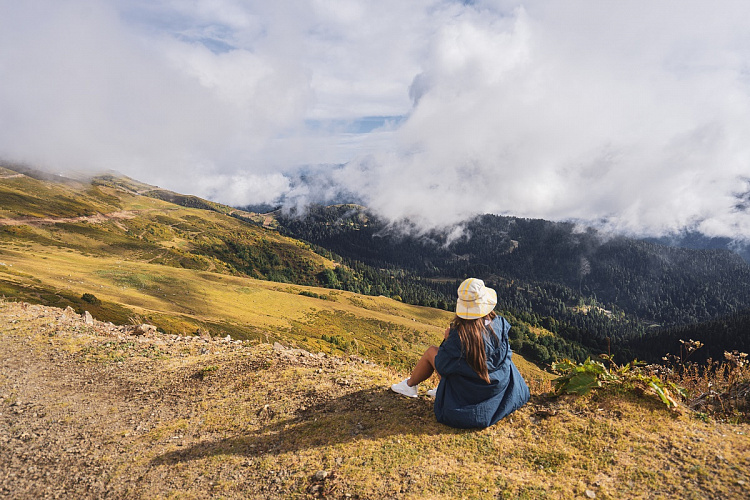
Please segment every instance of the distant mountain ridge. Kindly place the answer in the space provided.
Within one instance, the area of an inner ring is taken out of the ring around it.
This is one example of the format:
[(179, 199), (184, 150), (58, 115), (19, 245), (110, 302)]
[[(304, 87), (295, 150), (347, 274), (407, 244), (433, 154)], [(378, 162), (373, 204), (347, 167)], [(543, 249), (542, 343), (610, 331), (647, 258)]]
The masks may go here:
[[(0, 215), (15, 225), (0, 225), (0, 241), (13, 245), (40, 245), (93, 255), (122, 256), (154, 264), (353, 292), (364, 295), (389, 297), (405, 303), (452, 311), (457, 284), (466, 276), (479, 276), (499, 291), (500, 307), (515, 323), (511, 335), (514, 349), (543, 364), (562, 357), (579, 359), (614, 348), (624, 356), (643, 355), (648, 345), (630, 341), (659, 335), (664, 327), (681, 327), (715, 321), (747, 311), (750, 303), (750, 267), (737, 255), (725, 250), (687, 250), (636, 239), (607, 237), (593, 229), (583, 230), (573, 224), (486, 214), (449, 229), (423, 232), (407, 221), (390, 224), (360, 205), (312, 206), (304, 218), (280, 211), (258, 214), (162, 189), (111, 172), (82, 180), (44, 176), (30, 170), (0, 169)], [(80, 296), (20, 288), (12, 279), (4, 282), (0, 273), (0, 286), (4, 293), (50, 297), (46, 303), (82, 307)], [(324, 340), (342, 346), (352, 345), (351, 329)], [(132, 276), (127, 279), (153, 294), (159, 289), (157, 285)], [(733, 349), (736, 338), (723, 336), (721, 345)], [(127, 315), (114, 304), (109, 304), (111, 315)], [(250, 330), (231, 326), (240, 335), (249, 335)], [(327, 294), (308, 292), (311, 298), (327, 298)], [(46, 229), (32, 223), (48, 220)]]
[[(479, 216), (457, 227), (420, 233), (389, 224), (361, 207), (350, 205), (313, 208), (306, 217), (278, 217), (283, 229), (288, 234), (322, 246), (340, 255), (379, 267), (396, 267), (409, 270), (425, 278), (449, 277), (457, 279), (470, 274), (493, 278), (557, 283), (603, 302), (618, 306), (654, 322), (665, 323), (691, 322), (750, 306), (750, 266), (736, 254), (724, 249), (706, 250), (684, 249), (644, 240), (604, 235), (592, 228), (582, 231), (574, 224), (504, 216), (486, 215)], [(724, 304), (715, 304), (716, 310), (682, 320), (667, 312), (660, 311), (660, 290), (653, 289), (649, 282), (658, 282), (658, 288), (668, 288), (673, 295), (679, 288), (707, 300), (713, 298)]]
[(684, 248), (704, 250), (713, 249), (719, 249), (728, 250), (738, 254), (747, 262), (750, 263), (750, 240), (744, 241), (745, 242), (726, 237), (710, 237), (694, 231), (689, 231), (675, 235), (644, 239), (664, 245)]
[[(518, 311), (530, 311), (553, 320), (547, 326), (557, 323), (571, 326), (558, 328), (566, 337), (604, 350), (604, 339), (623, 341), (654, 334), (654, 327), (687, 325), (716, 320), (750, 309), (750, 266), (737, 254), (724, 249), (700, 250), (671, 247), (650, 241), (604, 235), (593, 229), (582, 230), (574, 224), (494, 215), (479, 216), (458, 227), (419, 233), (408, 226), (393, 226), (364, 209), (350, 204), (326, 207), (313, 207), (305, 217), (279, 217), (284, 233), (321, 246), (348, 259), (381, 268), (405, 269), (430, 282), (456, 281), (468, 276), (480, 276), (499, 289), (502, 306)], [(609, 319), (599, 318), (590, 312), (584, 315), (577, 313), (587, 304), (596, 305)]]

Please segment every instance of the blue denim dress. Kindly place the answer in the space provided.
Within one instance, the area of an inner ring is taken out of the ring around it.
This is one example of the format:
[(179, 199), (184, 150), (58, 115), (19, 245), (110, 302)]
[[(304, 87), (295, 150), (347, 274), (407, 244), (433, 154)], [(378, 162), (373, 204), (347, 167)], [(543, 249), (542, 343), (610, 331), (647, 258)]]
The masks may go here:
[(453, 329), (441, 345), (435, 359), (435, 367), (441, 378), (437, 390), (434, 407), (435, 414), (438, 421), (447, 425), (460, 428), (481, 428), (491, 426), (526, 403), (530, 397), (529, 388), (513, 362), (508, 336), (511, 325), (505, 318), (498, 316), (491, 322), (492, 332), (487, 329), (484, 336), (488, 372), (490, 380), (489, 384), (478, 376), (467, 362), (458, 334)]

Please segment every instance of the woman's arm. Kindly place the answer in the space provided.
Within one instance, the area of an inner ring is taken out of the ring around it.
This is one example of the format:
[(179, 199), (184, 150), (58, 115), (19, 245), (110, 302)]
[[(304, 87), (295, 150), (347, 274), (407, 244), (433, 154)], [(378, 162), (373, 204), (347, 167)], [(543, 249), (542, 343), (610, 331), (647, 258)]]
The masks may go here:
[(450, 329), (446, 332), (446, 336), (439, 348), (435, 360), (435, 368), (441, 376), (450, 374), (460, 370), (461, 360), (461, 345), (457, 335), (450, 335)]

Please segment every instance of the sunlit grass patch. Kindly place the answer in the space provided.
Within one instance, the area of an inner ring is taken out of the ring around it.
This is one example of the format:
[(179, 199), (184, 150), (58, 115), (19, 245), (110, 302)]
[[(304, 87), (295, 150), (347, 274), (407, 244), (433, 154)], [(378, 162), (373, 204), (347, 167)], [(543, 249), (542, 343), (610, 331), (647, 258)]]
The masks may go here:
[[(206, 492), (219, 497), (305, 497), (316, 484), (341, 496), (416, 498), (581, 498), (590, 490), (598, 498), (635, 498), (643, 496), (685, 498), (715, 495), (740, 499), (749, 466), (747, 426), (705, 422), (670, 410), (657, 401), (629, 391), (607, 391), (582, 397), (564, 396), (554, 400), (535, 394), (530, 403), (488, 429), (457, 430), (436, 423), (430, 398), (403, 398), (388, 389), (398, 374), (393, 368), (364, 363), (348, 357), (319, 356), (264, 344), (232, 344), (215, 340), (165, 337), (118, 339), (98, 336), (83, 326), (49, 337), (44, 328), (53, 328), (50, 315), (28, 325), (0, 324), (0, 340), (25, 334), (41, 359), (48, 359), (48, 351), (76, 354), (67, 358), (76, 371), (87, 370), (86, 380), (97, 380), (96, 373), (109, 373), (107, 384), (87, 383), (81, 398), (97, 397), (100, 410), (114, 420), (122, 409), (122, 397), (127, 397), (129, 413), (121, 425), (114, 425), (100, 445), (122, 451), (101, 458), (117, 465), (109, 478), (139, 477), (130, 487), (128, 496), (159, 498), (176, 492), (205, 498)], [(92, 421), (72, 412), (78, 407), (74, 397), (47, 407), (67, 412), (60, 420), (71, 426), (93, 426)], [(129, 356), (141, 344), (157, 344), (166, 357)], [(125, 355), (122, 367), (109, 362), (75, 363), (84, 356), (94, 354), (107, 361), (111, 355)], [(322, 470), (326, 479), (317, 482), (313, 477)]]
[(561, 451), (553, 450), (543, 451), (545, 450), (534, 450), (526, 454), (524, 458), (532, 467), (549, 472), (556, 473), (567, 463), (570, 458), (567, 453)]

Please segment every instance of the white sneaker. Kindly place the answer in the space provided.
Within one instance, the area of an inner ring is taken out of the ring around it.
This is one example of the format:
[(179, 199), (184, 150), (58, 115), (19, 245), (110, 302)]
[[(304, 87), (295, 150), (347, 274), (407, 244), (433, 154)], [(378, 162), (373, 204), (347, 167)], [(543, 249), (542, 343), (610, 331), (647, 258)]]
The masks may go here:
[(408, 397), (412, 397), (414, 398), (418, 397), (418, 390), (417, 386), (408, 386), (407, 381), (409, 379), (405, 379), (398, 384), (394, 384), (390, 387), (393, 391)]
[(426, 395), (430, 397), (434, 397), (436, 396), (437, 388), (435, 388), (427, 390)]

